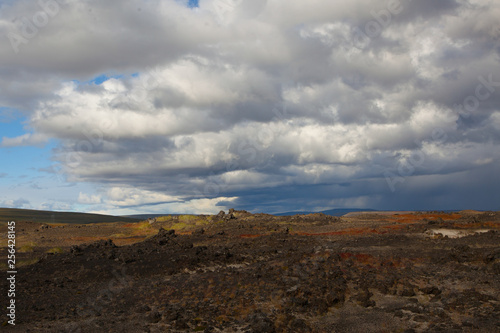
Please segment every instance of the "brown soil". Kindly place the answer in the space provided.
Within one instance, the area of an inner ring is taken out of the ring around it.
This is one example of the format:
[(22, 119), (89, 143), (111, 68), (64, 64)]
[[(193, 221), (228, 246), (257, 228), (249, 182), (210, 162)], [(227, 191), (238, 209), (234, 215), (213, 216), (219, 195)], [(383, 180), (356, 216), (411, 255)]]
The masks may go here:
[[(174, 217), (151, 224), (146, 222), (137, 224), (114, 223), (85, 225), (46, 225), (18, 222), (16, 226), (18, 251), (17, 259), (27, 265), (18, 268), (16, 300), (17, 307), (16, 326), (1, 327), (9, 332), (343, 332), (500, 332), (500, 213), (467, 211), (450, 214), (439, 212), (420, 213), (404, 212), (350, 214), (341, 218), (317, 214), (287, 217), (232, 211), (218, 216)], [(489, 229), (489, 232), (453, 239), (437, 235), (429, 236), (428, 230), (443, 229)], [(1, 251), (2, 262), (6, 262), (6, 247)], [(0, 293), (7, 294), (5, 282)], [(2, 309), (6, 306), (2, 296)]]

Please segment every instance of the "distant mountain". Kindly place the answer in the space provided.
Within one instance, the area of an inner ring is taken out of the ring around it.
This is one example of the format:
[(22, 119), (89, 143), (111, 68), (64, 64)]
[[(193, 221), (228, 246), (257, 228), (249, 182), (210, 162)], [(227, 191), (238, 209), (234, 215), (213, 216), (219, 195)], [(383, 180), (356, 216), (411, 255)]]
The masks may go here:
[[(280, 216), (290, 216), (299, 214), (303, 214), (305, 215), (315, 213), (323, 213), (327, 215), (336, 216), (341, 216), (351, 212), (368, 211), (377, 211), (373, 209), (343, 208), (341, 209), (335, 209), (327, 210), (319, 212), (307, 211), (301, 211), (289, 212), (273, 214), (271, 215)], [(163, 214), (147, 214), (127, 215), (123, 217), (145, 220), (149, 218), (153, 218), (170, 215), (173, 216), (182, 215), (180, 214), (165, 213)], [(197, 215), (195, 214), (188, 214), (191, 215)]]
[(308, 211), (304, 211), (288, 212), (275, 214), (273, 215), (280, 216), (290, 216), (299, 214), (303, 214), (308, 215), (306, 214), (321, 213), (333, 216), (341, 216), (351, 212), (370, 211), (377, 211), (373, 209), (346, 208), (342, 208), (340, 209), (334, 209), (326, 210), (318, 212)]
[(9, 208), (0, 208), (0, 222), (15, 221), (22, 221), (46, 223), (70, 223), (77, 224), (123, 222), (139, 222), (141, 219), (106, 215), (70, 212), (43, 211), (39, 210), (15, 209)]

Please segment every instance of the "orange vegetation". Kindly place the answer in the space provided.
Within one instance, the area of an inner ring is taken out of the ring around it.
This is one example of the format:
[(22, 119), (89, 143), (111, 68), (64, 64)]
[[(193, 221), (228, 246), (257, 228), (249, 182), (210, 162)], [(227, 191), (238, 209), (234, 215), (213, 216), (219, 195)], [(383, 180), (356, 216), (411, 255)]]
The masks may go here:
[(340, 257), (345, 260), (346, 259), (352, 258), (358, 260), (356, 261), (365, 262), (371, 261), (375, 259), (372, 255), (360, 253), (354, 254), (355, 253), (345, 252), (344, 253), (340, 253)]
[(320, 233), (313, 233), (299, 232), (293, 233), (297, 235), (310, 236), (318, 236), (339, 235), (357, 235), (370, 233), (379, 234), (382, 232), (372, 228), (349, 228), (339, 231), (328, 232)]
[(241, 237), (239, 238), (257, 238), (262, 236), (263, 235), (255, 234), (243, 234), (239, 236)]
[(402, 230), (407, 227), (406, 226), (401, 224), (397, 224), (393, 225), (389, 225), (383, 226), (384, 229), (395, 230)]
[(420, 221), (424, 219), (433, 220), (440, 218), (445, 221), (454, 220), (461, 218), (461, 215), (457, 213), (449, 213), (451, 214), (443, 213), (438, 213), (434, 214), (430, 213), (422, 214), (415, 214), (411, 213), (409, 214), (404, 214), (394, 215), (393, 217), (395, 218), (397, 222), (402, 223), (415, 223)]
[(70, 239), (77, 242), (92, 242), (102, 240), (106, 240), (110, 238), (111, 237), (104, 237), (86, 236), (78, 236), (76, 237), (71, 237)]
[(147, 237), (145, 236), (127, 236), (121, 237), (103, 236), (99, 237), (91, 236), (79, 236), (75, 237), (71, 237), (70, 239), (76, 243), (90, 243), (101, 240), (105, 240), (112, 239), (115, 244), (119, 246), (124, 245), (132, 244), (143, 240)]

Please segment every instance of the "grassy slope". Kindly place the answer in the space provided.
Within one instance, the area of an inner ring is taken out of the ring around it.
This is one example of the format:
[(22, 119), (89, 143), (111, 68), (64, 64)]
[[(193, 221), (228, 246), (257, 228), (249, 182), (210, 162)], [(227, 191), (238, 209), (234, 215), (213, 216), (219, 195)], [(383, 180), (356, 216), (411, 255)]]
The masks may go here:
[(0, 222), (12, 221), (26, 221), (46, 223), (61, 223), (84, 224), (90, 223), (117, 222), (123, 221), (124, 222), (136, 222), (141, 221), (138, 219), (96, 214), (79, 213), (69, 212), (58, 212), (48, 211), (30, 210), (20, 209), (0, 208)]

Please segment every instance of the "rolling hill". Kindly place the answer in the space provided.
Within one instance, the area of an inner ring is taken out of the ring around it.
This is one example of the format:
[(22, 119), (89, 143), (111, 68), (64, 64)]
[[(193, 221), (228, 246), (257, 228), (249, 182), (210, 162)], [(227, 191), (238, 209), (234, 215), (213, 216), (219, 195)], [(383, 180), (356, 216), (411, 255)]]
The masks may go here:
[(135, 218), (112, 216), (108, 215), (94, 214), (70, 212), (40, 211), (42, 210), (13, 209), (11, 208), (0, 208), (0, 222), (13, 221), (22, 221), (46, 223), (63, 223), (80, 224), (114, 222), (138, 222), (142, 219)]

